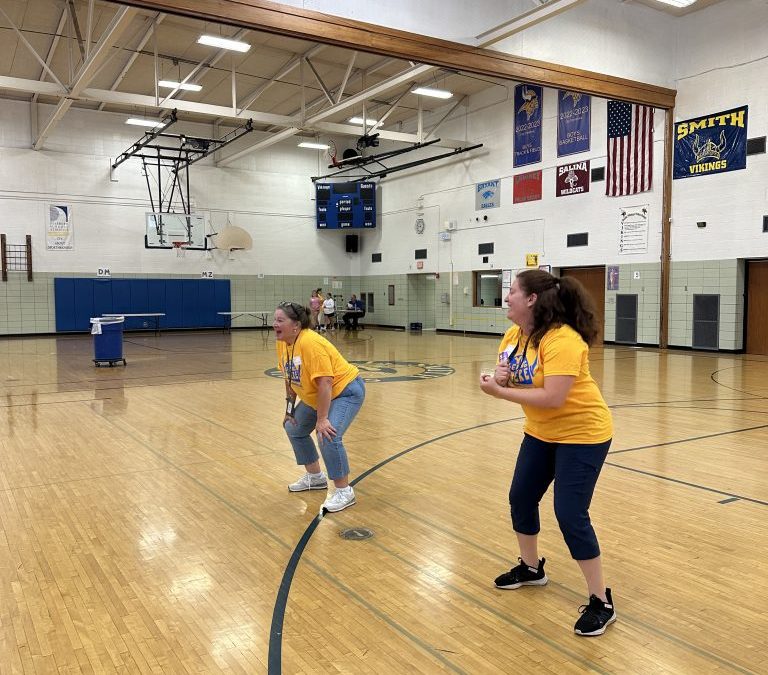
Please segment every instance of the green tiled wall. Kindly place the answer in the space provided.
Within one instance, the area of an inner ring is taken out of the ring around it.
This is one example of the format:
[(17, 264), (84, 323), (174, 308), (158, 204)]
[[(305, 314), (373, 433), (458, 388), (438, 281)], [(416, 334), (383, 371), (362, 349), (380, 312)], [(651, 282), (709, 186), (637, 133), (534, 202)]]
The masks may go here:
[[(333, 288), (331, 278), (316, 276), (263, 276), (243, 275), (231, 277), (232, 310), (270, 310), (284, 299), (308, 304), (311, 290), (320, 287), (346, 299), (353, 293), (374, 294), (373, 310), (369, 307), (364, 323), (404, 327), (418, 321), (426, 328), (502, 334), (509, 325), (504, 312), (498, 307), (472, 307), (472, 271), (442, 273), (433, 281), (427, 281), (425, 275), (405, 275), (332, 278), (342, 288)], [(740, 349), (743, 345), (744, 264), (737, 260), (711, 261), (675, 262), (671, 264), (669, 345), (674, 346), (692, 346), (692, 295), (700, 293), (720, 294), (720, 349)], [(25, 274), (9, 273), (8, 282), (0, 282), (0, 334), (30, 334), (55, 332), (53, 280), (55, 276), (83, 276), (79, 274), (35, 273), (34, 282), (27, 282)], [(605, 320), (605, 340), (615, 340), (615, 293), (636, 293), (638, 297), (638, 343), (659, 344), (660, 266), (656, 264), (620, 265), (619, 291), (606, 291)], [(113, 275), (124, 278), (164, 278), (190, 275)], [(234, 321), (235, 326), (257, 325), (253, 318), (243, 317)], [(388, 305), (388, 287), (395, 285), (395, 305)]]

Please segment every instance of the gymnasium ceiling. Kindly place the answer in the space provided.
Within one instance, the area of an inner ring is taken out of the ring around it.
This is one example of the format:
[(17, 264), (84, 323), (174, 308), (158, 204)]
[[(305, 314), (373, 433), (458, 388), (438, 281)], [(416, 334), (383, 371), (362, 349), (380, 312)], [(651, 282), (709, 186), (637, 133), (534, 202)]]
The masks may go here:
[[(360, 136), (363, 127), (348, 123), (349, 117), (365, 115), (367, 119), (387, 118), (377, 131), (394, 140), (405, 130), (411, 138), (418, 125), (419, 106), (425, 114), (440, 110), (438, 119), (467, 97), (490, 87), (508, 87), (508, 83), (481, 76), (467, 74), (288, 37), (242, 29), (95, 0), (0, 0), (0, 97), (55, 105), (54, 113), (41, 112), (34, 148), (39, 149), (70, 106), (159, 120), (175, 107), (181, 120), (214, 123), (233, 128), (252, 118), (255, 130), (270, 134), (274, 142), (295, 135), (311, 138), (335, 135)], [(252, 46), (246, 54), (197, 44), (202, 34), (238, 39)], [(417, 96), (410, 91), (417, 85), (448, 89), (454, 96), (448, 101)], [(156, 79), (202, 85), (199, 92), (155, 88)], [(657, 0), (635, 0), (665, 8)], [(261, 133), (260, 146), (271, 144)], [(529, 0), (534, 10), (539, 0)], [(698, 0), (703, 5), (717, 0)], [(549, 0), (551, 5), (565, 0)], [(449, 140), (442, 145), (457, 145)]]

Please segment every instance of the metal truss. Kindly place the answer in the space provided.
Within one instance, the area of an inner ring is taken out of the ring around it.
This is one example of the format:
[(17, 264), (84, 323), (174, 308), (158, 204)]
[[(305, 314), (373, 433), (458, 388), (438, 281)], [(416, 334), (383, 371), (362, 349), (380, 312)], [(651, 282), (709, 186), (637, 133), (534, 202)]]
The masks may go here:
[[(152, 212), (174, 212), (173, 203), (177, 190), (184, 214), (191, 215), (189, 179), (189, 167), (196, 162), (227, 146), (253, 130), (253, 121), (249, 119), (245, 124), (217, 139), (191, 136), (186, 134), (172, 134), (165, 131), (177, 121), (176, 109), (163, 119), (160, 126), (146, 132), (143, 137), (120, 155), (111, 166), (113, 171), (130, 158), (136, 157), (142, 160), (143, 173), (146, 178)], [(176, 139), (177, 145), (166, 145), (152, 142), (160, 138)], [(170, 184), (164, 186), (163, 169), (170, 175)]]
[[(412, 168), (483, 147), (483, 144), (476, 144), (466, 147), (458, 147), (449, 152), (394, 166), (386, 166), (383, 162), (394, 157), (426, 147), (441, 142), (440, 138), (422, 143), (417, 143), (412, 146), (363, 157), (353, 158), (340, 163), (349, 165), (334, 172), (321, 176), (311, 177), (312, 182), (327, 178), (341, 178), (354, 182), (379, 178), (383, 178), (392, 173)], [(368, 166), (374, 166), (375, 170), (370, 170)], [(360, 175), (349, 175), (355, 171)]]

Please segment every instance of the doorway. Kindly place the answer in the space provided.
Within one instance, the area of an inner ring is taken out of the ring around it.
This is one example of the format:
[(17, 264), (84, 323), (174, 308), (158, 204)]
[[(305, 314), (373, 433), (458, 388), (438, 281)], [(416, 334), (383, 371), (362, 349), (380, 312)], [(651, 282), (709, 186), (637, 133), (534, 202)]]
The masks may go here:
[(604, 340), (605, 302), (605, 266), (597, 266), (595, 267), (582, 267), (562, 268), (560, 272), (561, 277), (567, 276), (576, 279), (581, 282), (591, 297), (594, 303), (599, 332), (594, 345), (602, 345)]
[(408, 325), (415, 323), (421, 323), (423, 330), (436, 330), (435, 307), (436, 278), (434, 273), (429, 274), (408, 274)]
[(747, 262), (746, 319), (746, 354), (768, 355), (768, 292), (768, 260), (754, 260)]

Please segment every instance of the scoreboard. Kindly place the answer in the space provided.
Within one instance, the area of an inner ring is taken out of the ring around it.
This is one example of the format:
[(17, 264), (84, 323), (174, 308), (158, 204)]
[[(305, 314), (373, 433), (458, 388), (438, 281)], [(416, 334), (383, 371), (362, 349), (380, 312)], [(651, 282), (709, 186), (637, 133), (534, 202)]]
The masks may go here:
[(376, 184), (372, 182), (346, 182), (342, 183), (316, 183), (316, 199), (317, 229), (359, 229), (376, 228)]

